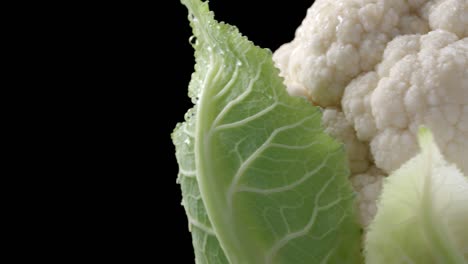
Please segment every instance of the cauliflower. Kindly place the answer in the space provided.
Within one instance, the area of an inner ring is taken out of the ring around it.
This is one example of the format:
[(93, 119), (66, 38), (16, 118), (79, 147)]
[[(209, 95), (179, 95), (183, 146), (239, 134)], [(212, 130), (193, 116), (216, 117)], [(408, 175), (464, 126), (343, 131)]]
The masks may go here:
[(375, 203), (380, 192), (382, 179), (395, 170), (418, 152), (417, 135), (419, 125), (424, 125), (432, 130), (436, 141), (445, 157), (459, 167), (464, 174), (468, 174), (468, 163), (464, 162), (468, 154), (468, 0), (317, 0), (309, 10), (302, 24), (296, 31), (295, 39), (279, 48), (273, 57), (290, 94), (307, 97), (311, 102), (324, 108), (323, 122), (329, 133), (339, 139), (345, 144), (352, 173), (351, 181), (359, 194), (358, 198), (362, 224), (366, 226), (376, 213)]
[(335, 138), (339, 140), (345, 144), (345, 146), (349, 162), (350, 169), (352, 173), (360, 173), (364, 172), (368, 169), (369, 165), (369, 149), (368, 145), (363, 142), (359, 141), (357, 137), (351, 122), (348, 122), (342, 112), (335, 109), (330, 108), (324, 110), (322, 117), (326, 132)]
[(348, 121), (353, 124), (356, 130), (358, 139), (370, 142), (370, 148), (377, 166), (388, 173), (397, 169), (404, 162), (416, 154), (418, 150), (416, 138), (418, 127), (423, 124), (431, 128), (436, 137), (437, 143), (443, 150), (446, 157), (459, 166), (464, 173), (468, 173), (468, 164), (463, 162), (468, 153), (468, 37), (459, 41), (455, 34), (440, 30), (436, 30), (422, 36), (414, 35), (407, 35), (399, 37), (389, 43), (384, 53), (382, 62), (377, 66), (376, 70), (360, 75), (346, 87), (342, 100), (342, 109)]
[(377, 207), (376, 202), (381, 191), (382, 191), (382, 187), (384, 175), (381, 170), (373, 166), (365, 173), (354, 175), (352, 179), (352, 183), (354, 188), (357, 192), (357, 199), (359, 206), (359, 217), (361, 222), (364, 226), (368, 226), (375, 215), (377, 211)]

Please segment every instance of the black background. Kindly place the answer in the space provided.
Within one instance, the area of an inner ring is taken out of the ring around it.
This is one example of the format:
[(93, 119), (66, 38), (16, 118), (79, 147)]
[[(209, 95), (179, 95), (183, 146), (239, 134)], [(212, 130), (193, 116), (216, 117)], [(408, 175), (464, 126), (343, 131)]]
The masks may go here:
[[(174, 177), (173, 186), (167, 186), (175, 191), (175, 196), (171, 199), (174, 206), (173, 222), (174, 226), (170, 231), (174, 254), (171, 254), (171, 263), (194, 263), (194, 258), (190, 235), (184, 209), (180, 204), (181, 198), (180, 186), (176, 184), (175, 180), (178, 170), (174, 152), (175, 151), (169, 136), (177, 122), (183, 121), (184, 113), (192, 106), (187, 95), (187, 88), (194, 65), (193, 50), (188, 40), (191, 35), (191, 31), (187, 17), (187, 9), (178, 1), (170, 0), (173, 4), (170, 8), (173, 12), (168, 22), (173, 30), (170, 44), (174, 50), (174, 54), (178, 54), (176, 67), (172, 73), (172, 84), (168, 91), (169, 93), (171, 114), (167, 118), (163, 133), (167, 135), (165, 143), (167, 148), (169, 173), (167, 177)], [(264, 0), (211, 0), (209, 8), (215, 12), (215, 18), (219, 21), (224, 21), (239, 28), (241, 32), (256, 44), (274, 51), (282, 44), (292, 40), (296, 29), (306, 15), (307, 8), (311, 6), (313, 0), (270, 1)]]

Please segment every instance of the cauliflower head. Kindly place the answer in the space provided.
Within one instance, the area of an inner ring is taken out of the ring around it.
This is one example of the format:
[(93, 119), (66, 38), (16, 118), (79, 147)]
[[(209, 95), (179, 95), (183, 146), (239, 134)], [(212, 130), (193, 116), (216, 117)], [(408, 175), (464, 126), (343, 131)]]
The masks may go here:
[(417, 135), (419, 126), (424, 125), (432, 130), (436, 141), (446, 158), (457, 165), (464, 174), (468, 174), (468, 163), (464, 162), (468, 156), (468, 0), (317, 0), (308, 11), (293, 40), (278, 49), (273, 57), (290, 94), (303, 96), (324, 109), (323, 122), (329, 133), (342, 141), (345, 145), (352, 174), (353, 185), (359, 194), (361, 221), (366, 226), (375, 214), (375, 202), (380, 192), (381, 180), (418, 152)]

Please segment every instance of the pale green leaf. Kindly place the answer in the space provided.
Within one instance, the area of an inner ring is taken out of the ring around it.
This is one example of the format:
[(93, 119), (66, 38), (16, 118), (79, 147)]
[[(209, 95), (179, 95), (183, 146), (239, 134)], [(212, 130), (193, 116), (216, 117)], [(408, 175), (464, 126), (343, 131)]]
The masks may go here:
[(375, 264), (387, 263), (442, 264), (457, 264), (468, 263), (468, 182), (465, 176), (452, 164), (446, 162), (440, 152), (430, 132), (426, 129), (422, 128), (419, 134), (421, 153), (410, 160), (388, 178), (384, 184), (383, 192), (379, 202), (377, 215), (370, 226), (366, 241), (366, 263)]
[[(181, 171), (180, 181), (183, 189), (184, 203), (193, 230), (197, 229), (201, 235), (193, 235), (193, 241), (198, 263), (219, 263), (202, 255), (209, 254), (211, 249), (218, 257), (223, 252), (231, 264), (283, 263), (287, 264), (304, 263), (361, 263), (360, 244), (360, 230), (355, 220), (354, 195), (348, 179), (348, 169), (343, 146), (325, 134), (321, 124), (321, 110), (310, 105), (306, 100), (289, 96), (273, 64), (271, 51), (255, 46), (238, 32), (235, 27), (216, 22), (206, 3), (196, 0), (181, 0), (189, 9), (189, 15), (196, 39), (195, 46), (196, 64), (188, 92), (197, 108), (190, 112), (186, 123), (178, 126), (173, 136), (177, 151), (177, 157)], [(199, 237), (211, 238), (210, 249)]]
[(223, 251), (220, 246), (207, 215), (200, 193), (196, 177), (196, 173), (194, 149), (194, 132), (195, 134), (194, 119), (191, 117), (195, 111), (192, 109), (186, 115), (186, 122), (178, 125), (172, 136), (176, 149), (176, 155), (179, 166), (179, 171), (178, 182), (182, 187), (183, 204), (186, 212), (190, 230), (192, 234), (193, 245), (195, 253), (196, 263), (201, 264), (220, 264), (229, 263), (226, 258)]

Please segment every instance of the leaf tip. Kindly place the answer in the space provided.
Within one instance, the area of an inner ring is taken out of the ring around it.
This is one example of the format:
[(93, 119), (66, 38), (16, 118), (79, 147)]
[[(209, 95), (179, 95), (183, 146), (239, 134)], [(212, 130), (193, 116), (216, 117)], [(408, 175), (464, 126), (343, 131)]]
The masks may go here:
[(423, 125), (419, 127), (418, 134), (418, 142), (421, 149), (421, 152), (426, 153), (430, 153), (435, 150), (432, 148), (435, 144), (434, 138), (432, 133), (430, 129)]

